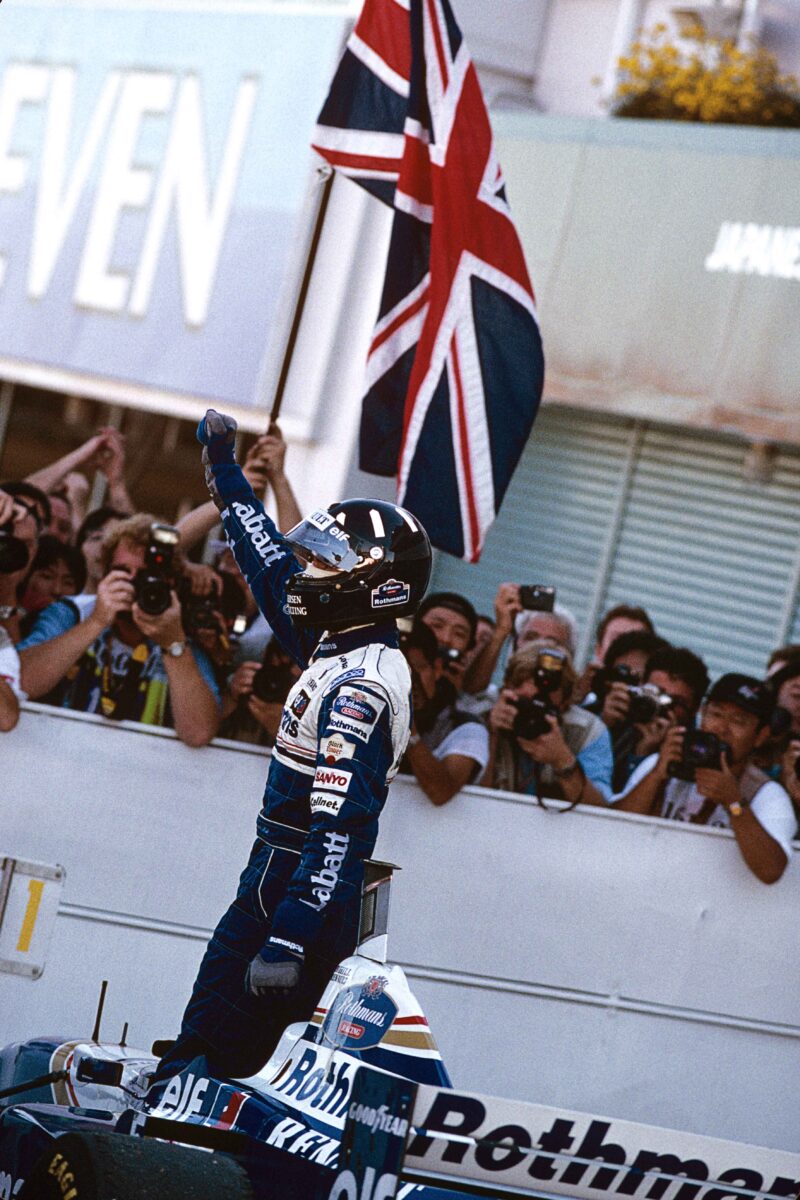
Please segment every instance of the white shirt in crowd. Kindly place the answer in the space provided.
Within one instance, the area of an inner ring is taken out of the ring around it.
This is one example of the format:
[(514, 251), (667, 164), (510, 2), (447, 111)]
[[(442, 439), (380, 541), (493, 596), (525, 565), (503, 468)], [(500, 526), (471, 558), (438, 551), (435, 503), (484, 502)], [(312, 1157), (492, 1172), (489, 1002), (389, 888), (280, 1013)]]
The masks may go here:
[[(758, 790), (750, 803), (752, 813), (765, 830), (781, 847), (789, 859), (791, 856), (791, 842), (797, 830), (797, 823), (790, 798), (784, 788), (777, 781), (767, 780)], [(666, 786), (659, 815), (664, 818), (688, 822), (705, 805), (705, 798), (698, 792), (694, 783), (677, 779), (668, 779)], [(631, 775), (624, 789), (615, 799), (620, 799), (632, 791), (656, 766), (659, 756), (655, 753), (644, 759)], [(712, 827), (730, 828), (730, 816), (724, 805), (716, 805), (707, 822)]]
[(25, 698), (20, 686), (20, 662), (18, 654), (7, 632), (0, 626), (0, 678), (10, 685), (17, 699), (21, 700)]

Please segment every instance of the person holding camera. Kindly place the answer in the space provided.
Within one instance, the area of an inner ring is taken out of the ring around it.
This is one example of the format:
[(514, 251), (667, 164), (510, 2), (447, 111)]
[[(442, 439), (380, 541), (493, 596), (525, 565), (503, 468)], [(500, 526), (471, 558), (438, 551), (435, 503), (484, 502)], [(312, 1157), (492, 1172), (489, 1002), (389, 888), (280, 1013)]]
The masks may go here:
[(48, 697), (46, 702), (79, 711), (100, 713), (109, 718), (173, 726), (180, 739), (190, 746), (204, 746), (215, 736), (219, 722), (219, 697), (212, 668), (204, 652), (188, 641), (177, 589), (182, 564), (175, 531), (154, 521), (150, 515), (138, 514), (119, 523), (104, 542), (102, 554), (103, 575), (96, 594), (62, 600), (43, 611), (30, 634), (19, 646), (23, 688), (32, 699)]
[(755, 678), (732, 672), (718, 679), (706, 696), (699, 731), (678, 724), (669, 730), (658, 753), (648, 756), (634, 772), (623, 792), (613, 800), (614, 807), (624, 811), (731, 829), (745, 863), (761, 882), (774, 883), (782, 876), (789, 858), (797, 823), (786, 790), (753, 764), (752, 757), (769, 738), (773, 701), (768, 688)]
[[(4, 629), (13, 644), (19, 643), (22, 635), (21, 624), (26, 611), (19, 601), (19, 592), (36, 552), (42, 527), (38, 511), (27, 491), (27, 485), (10, 483), (0, 490), (0, 629)], [(47, 504), (46, 496), (41, 498)], [(37, 494), (39, 489), (31, 489)]]
[(611, 797), (612, 753), (608, 730), (596, 715), (570, 703), (577, 677), (568, 651), (539, 640), (516, 652), (509, 660), (501, 693), (489, 716), (490, 740), (489, 764), (481, 782), (485, 786), (544, 797), (557, 797), (573, 804), (584, 803), (605, 806)]
[(266, 647), (262, 661), (246, 660), (238, 665), (229, 679), (223, 701), (223, 723), (220, 736), (272, 747), (275, 742), (286, 697), (302, 671), (276, 638), (272, 638)]
[(470, 601), (456, 592), (431, 593), (420, 606), (410, 638), (405, 639), (403, 648), (412, 673), (413, 716), (411, 734), (403, 768), (412, 773), (429, 799), (437, 806), (447, 803), (467, 784), (475, 781), (484, 769), (488, 758), (488, 735), (480, 715), (474, 711), (461, 687), (467, 662), (474, 647), (478, 616)]
[(489, 690), (494, 672), (507, 641), (512, 639), (515, 650), (532, 641), (547, 640), (568, 650), (569, 654), (574, 654), (577, 631), (575, 619), (571, 612), (555, 602), (555, 589), (541, 585), (527, 585), (505, 582), (499, 585), (495, 598), (495, 619), (491, 634), (469, 664), (464, 679), (464, 689), (471, 694), (480, 694)]
[(448, 648), (439, 644), (437, 636), (424, 618), (415, 621), (411, 631), (401, 635), (401, 647), (409, 665), (412, 683), (412, 723), (408, 749), (401, 765), (401, 771), (412, 774), (433, 804), (440, 806), (452, 799), (466, 784), (476, 781), (488, 762), (488, 733), (480, 717), (460, 707), (460, 699), (451, 682), (444, 675)]
[(10, 732), (16, 725), (19, 718), (20, 682), (20, 666), (18, 654), (9, 636), (4, 629), (0, 626), (0, 732)]
[[(669, 729), (678, 724), (688, 728), (693, 724), (709, 682), (708, 672), (702, 659), (690, 650), (671, 646), (662, 639), (640, 632), (621, 635), (618, 640), (623, 649), (633, 641), (638, 647), (614, 659), (614, 644), (611, 649), (610, 666), (602, 668), (596, 677), (603, 720), (610, 728), (615, 763), (613, 784), (616, 794), (621, 791), (631, 774), (643, 759), (659, 749)], [(654, 647), (641, 669), (642, 656), (647, 646)]]

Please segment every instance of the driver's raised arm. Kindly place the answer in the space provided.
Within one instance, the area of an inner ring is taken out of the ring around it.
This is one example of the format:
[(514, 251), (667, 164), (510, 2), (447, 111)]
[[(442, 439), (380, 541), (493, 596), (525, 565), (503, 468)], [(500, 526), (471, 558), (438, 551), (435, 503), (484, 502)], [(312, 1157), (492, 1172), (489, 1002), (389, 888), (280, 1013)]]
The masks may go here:
[(198, 425), (197, 436), (203, 447), (203, 462), (209, 492), (219, 511), (232, 551), (259, 607), (280, 642), (297, 663), (305, 667), (319, 639), (319, 630), (298, 631), (285, 611), (287, 582), (301, 567), (287, 541), (274, 524), (235, 459), (236, 421), (210, 410)]

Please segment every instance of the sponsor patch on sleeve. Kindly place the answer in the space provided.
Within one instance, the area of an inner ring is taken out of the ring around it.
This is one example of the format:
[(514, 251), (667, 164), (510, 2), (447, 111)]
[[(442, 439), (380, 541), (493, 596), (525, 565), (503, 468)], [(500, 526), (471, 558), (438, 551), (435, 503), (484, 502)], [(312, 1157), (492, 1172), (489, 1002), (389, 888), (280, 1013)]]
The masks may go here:
[(305, 690), (300, 690), (292, 702), (290, 706), (291, 711), (294, 715), (299, 717), (303, 715), (310, 702), (310, 698)]
[(346, 793), (352, 780), (352, 774), (349, 770), (335, 766), (331, 767), (317, 767), (313, 787), (339, 792)]
[(310, 796), (310, 805), (312, 814), (322, 812), (337, 816), (344, 802), (344, 796), (336, 795), (326, 792), (312, 792)]
[(352, 758), (356, 748), (355, 743), (351, 742), (338, 733), (322, 738), (320, 745), (320, 752), (324, 757), (327, 765), (333, 765), (340, 760)]
[(323, 694), (327, 695), (342, 683), (354, 678), (362, 678), (365, 674), (365, 670), (362, 666), (358, 668), (352, 668), (343, 672), (338, 675), (327, 685)]
[(351, 687), (342, 687), (332, 705), (332, 712), (352, 722), (359, 722), (365, 725), (374, 726), (386, 705), (384, 701), (371, 693), (367, 693)]

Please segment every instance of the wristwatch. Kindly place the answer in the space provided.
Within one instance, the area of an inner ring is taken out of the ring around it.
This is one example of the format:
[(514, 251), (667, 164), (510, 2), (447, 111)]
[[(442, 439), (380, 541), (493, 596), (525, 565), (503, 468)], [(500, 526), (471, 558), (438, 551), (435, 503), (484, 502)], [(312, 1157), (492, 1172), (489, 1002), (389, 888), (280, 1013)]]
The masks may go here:
[(742, 804), (738, 801), (733, 801), (728, 807), (729, 812), (731, 816), (735, 817), (739, 817), (742, 813), (743, 809)]
[(186, 649), (186, 642), (182, 640), (177, 640), (162, 648), (164, 652), (175, 658), (181, 657), (184, 653)]

